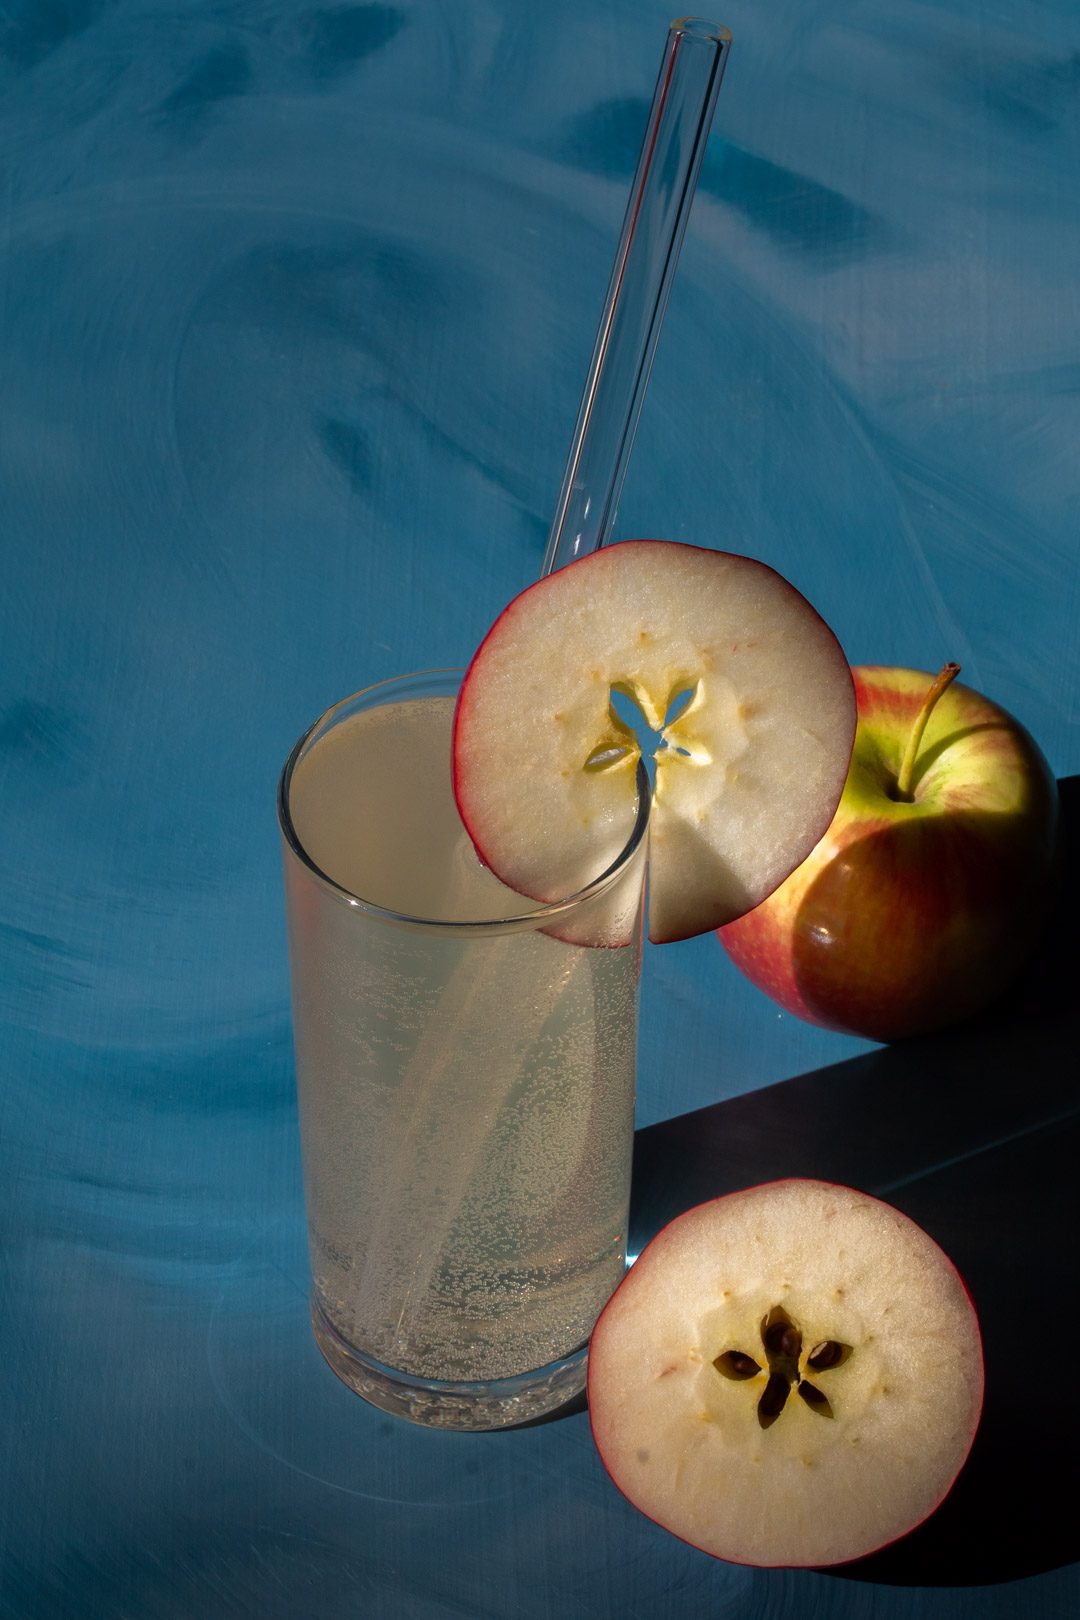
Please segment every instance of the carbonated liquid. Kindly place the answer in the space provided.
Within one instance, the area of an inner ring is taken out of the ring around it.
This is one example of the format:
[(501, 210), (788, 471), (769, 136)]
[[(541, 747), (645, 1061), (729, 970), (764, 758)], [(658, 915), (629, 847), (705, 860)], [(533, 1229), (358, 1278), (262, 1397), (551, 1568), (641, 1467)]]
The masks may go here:
[[(298, 1075), (312, 1264), (318, 1304), (344, 1341), (385, 1364), (425, 1378), (487, 1380), (542, 1367), (580, 1347), (623, 1272), (633, 1118), (638, 947), (596, 948), (571, 943), (529, 924), (496, 934), (375, 921), (313, 878), (298, 862), (287, 863)], [(297, 837), (319, 869), (357, 897), (415, 918), (462, 922), (514, 917), (532, 908), (481, 865), (457, 815), (450, 783), (451, 697), (403, 700), (352, 713), (318, 739), (295, 767), (289, 798)]]

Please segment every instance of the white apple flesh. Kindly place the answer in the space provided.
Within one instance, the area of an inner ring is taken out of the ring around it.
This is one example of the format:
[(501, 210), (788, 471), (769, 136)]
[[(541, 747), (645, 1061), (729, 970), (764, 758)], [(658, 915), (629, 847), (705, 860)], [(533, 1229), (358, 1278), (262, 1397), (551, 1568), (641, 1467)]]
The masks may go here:
[(738, 1192), (697, 1207), (670, 1223), (645, 1249), (601, 1315), (590, 1345), (588, 1393), (592, 1431), (607, 1472), (631, 1503), (678, 1537), (725, 1560), (764, 1566), (822, 1566), (856, 1559), (906, 1534), (940, 1505), (967, 1457), (981, 1414), (984, 1379), (980, 1332), (973, 1304), (955, 1267), (925, 1232), (895, 1208), (853, 1189), (809, 1180), (789, 1180)]
[[(510, 604), (479, 647), (461, 687), (454, 732), (454, 786), (460, 815), (482, 859), (509, 887), (538, 900), (552, 902), (577, 892), (616, 859), (634, 827), (639, 743), (612, 706), (613, 690), (633, 697), (653, 732), (660, 733), (650, 839), (649, 936), (657, 943), (699, 934), (741, 915), (762, 900), (799, 864), (828, 826), (840, 796), (854, 738), (856, 710), (850, 670), (834, 635), (796, 589), (765, 564), (731, 554), (661, 541), (628, 541), (596, 552), (530, 587)], [(676, 716), (671, 708), (686, 691), (693, 695)]]

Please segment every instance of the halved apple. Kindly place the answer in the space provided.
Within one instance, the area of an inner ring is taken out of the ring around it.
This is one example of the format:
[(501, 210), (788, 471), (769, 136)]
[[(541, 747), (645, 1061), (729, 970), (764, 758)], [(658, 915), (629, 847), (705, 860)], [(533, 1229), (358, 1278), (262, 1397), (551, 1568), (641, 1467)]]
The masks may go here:
[(454, 786), (459, 812), (481, 858), (511, 889), (548, 902), (576, 892), (617, 858), (634, 825), (640, 744), (612, 703), (616, 691), (634, 700), (658, 740), (650, 844), (650, 938), (659, 943), (702, 933), (740, 916), (763, 900), (809, 853), (832, 819), (842, 791), (855, 732), (856, 706), (850, 670), (834, 634), (795, 588), (765, 564), (743, 557), (665, 541), (626, 541), (592, 554), (529, 587), (508, 606), (480, 645), (461, 687), (454, 727)]
[(767, 1566), (820, 1566), (852, 1560), (901, 1537), (928, 1516), (946, 1495), (968, 1455), (981, 1413), (984, 1381), (980, 1331), (973, 1304), (954, 1266), (924, 1231), (895, 1208), (854, 1189), (810, 1180), (787, 1180), (723, 1196), (675, 1219), (647, 1246), (605, 1308), (591, 1339), (588, 1380), (590, 1419), (598, 1450), (615, 1484), (636, 1507), (677, 1536), (728, 1561)]

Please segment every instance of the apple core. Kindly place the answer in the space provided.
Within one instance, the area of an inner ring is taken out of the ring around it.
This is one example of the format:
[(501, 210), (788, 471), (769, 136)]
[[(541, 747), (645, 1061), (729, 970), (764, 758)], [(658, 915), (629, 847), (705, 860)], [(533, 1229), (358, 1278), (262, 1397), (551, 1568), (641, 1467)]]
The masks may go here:
[[(809, 1374), (822, 1374), (844, 1364), (852, 1353), (852, 1346), (836, 1340), (823, 1340), (804, 1353), (803, 1334), (779, 1303), (761, 1320), (759, 1353), (768, 1370), (768, 1380), (764, 1389), (759, 1392), (756, 1409), (759, 1426), (768, 1429), (781, 1414), (789, 1396), (793, 1391), (817, 1414), (832, 1419), (834, 1415), (831, 1403), (822, 1389), (810, 1382)], [(714, 1359), (713, 1365), (722, 1376), (740, 1383), (753, 1378), (763, 1370), (762, 1364), (744, 1351), (726, 1350)]]

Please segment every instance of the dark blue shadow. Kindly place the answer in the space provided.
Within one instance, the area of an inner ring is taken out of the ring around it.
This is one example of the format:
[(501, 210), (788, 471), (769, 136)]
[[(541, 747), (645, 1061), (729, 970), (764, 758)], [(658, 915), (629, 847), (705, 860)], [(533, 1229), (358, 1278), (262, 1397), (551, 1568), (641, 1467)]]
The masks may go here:
[(1077, 1561), (1080, 1545), (1073, 1493), (1063, 1488), (1080, 1422), (1080, 1391), (1070, 1369), (1080, 1327), (1075, 1281), (1080, 1265), (1080, 1098), (1077, 1057), (1080, 1030), (1075, 989), (1075, 921), (1080, 900), (1080, 776), (1061, 781), (1067, 863), (1054, 917), (1022, 981), (992, 1011), (948, 1031), (883, 1049), (641, 1130), (636, 1137), (631, 1235), (633, 1253), (678, 1212), (730, 1190), (787, 1176), (805, 1176), (851, 1184), (888, 1199), (922, 1225), (955, 1261), (973, 1293), (984, 1335), (988, 1390), (981, 1427), (967, 1466), (939, 1512), (903, 1542), (835, 1573), (845, 1578), (897, 1585), (971, 1585), (1015, 1580)]

